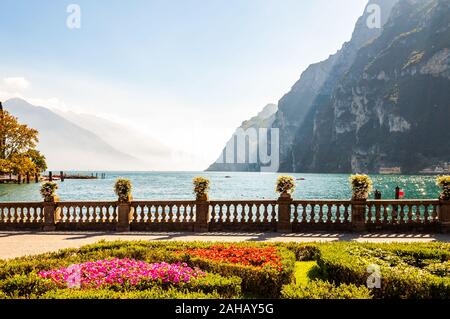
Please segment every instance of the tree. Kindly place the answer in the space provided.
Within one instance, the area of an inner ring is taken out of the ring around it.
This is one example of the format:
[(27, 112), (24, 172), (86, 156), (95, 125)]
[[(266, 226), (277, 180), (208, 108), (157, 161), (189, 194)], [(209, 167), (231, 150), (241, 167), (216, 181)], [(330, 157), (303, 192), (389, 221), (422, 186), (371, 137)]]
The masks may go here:
[(29, 150), (35, 148), (38, 142), (38, 131), (18, 122), (18, 119), (11, 115), (6, 111), (3, 110), (2, 113), (0, 125), (0, 134), (2, 142), (0, 152), (0, 158), (3, 159), (10, 160), (14, 156), (18, 154), (24, 154)]
[(35, 167), (35, 173), (41, 173), (47, 170), (47, 167), (46, 160), (45, 156), (38, 151), (34, 149), (29, 149), (25, 155), (34, 163)]
[(47, 169), (45, 158), (39, 151), (35, 150), (38, 142), (38, 131), (23, 124), (19, 123), (18, 119), (5, 110), (4, 110), (0, 101), (0, 173), (29, 174), (41, 173)]

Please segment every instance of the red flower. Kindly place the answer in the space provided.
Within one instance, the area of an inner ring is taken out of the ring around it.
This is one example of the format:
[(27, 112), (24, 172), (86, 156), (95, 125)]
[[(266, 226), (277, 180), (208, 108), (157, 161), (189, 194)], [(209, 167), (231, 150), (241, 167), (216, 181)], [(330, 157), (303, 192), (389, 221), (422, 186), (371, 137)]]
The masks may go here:
[(189, 249), (182, 252), (204, 259), (228, 263), (232, 263), (259, 268), (270, 267), (280, 271), (282, 270), (281, 259), (276, 248), (272, 247), (257, 248), (255, 247), (241, 247), (217, 245), (218, 246), (213, 246), (207, 249)]

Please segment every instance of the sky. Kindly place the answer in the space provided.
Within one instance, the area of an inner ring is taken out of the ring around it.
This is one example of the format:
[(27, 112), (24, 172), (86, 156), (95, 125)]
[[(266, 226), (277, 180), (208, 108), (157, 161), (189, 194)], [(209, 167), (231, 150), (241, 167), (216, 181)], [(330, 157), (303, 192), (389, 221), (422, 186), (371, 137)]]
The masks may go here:
[[(234, 130), (245, 120), (255, 115), (268, 103), (276, 103), (294, 84), (308, 65), (321, 61), (337, 51), (351, 36), (356, 20), (364, 11), (366, 0), (88, 0), (0, 0), (0, 37), (1, 45), (0, 74), (0, 99), (18, 96), (38, 105), (84, 113), (94, 114), (132, 126), (174, 149), (195, 154), (184, 165), (173, 169), (203, 169), (216, 159)], [(79, 28), (71, 10), (70, 4), (75, 4), (80, 10)]]

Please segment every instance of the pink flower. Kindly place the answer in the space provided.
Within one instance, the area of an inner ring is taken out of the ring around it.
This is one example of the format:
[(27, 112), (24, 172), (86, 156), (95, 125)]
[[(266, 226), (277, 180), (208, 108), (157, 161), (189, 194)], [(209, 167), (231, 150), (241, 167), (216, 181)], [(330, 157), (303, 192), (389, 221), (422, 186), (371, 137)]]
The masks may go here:
[(39, 272), (39, 276), (43, 278), (50, 279), (62, 287), (75, 288), (102, 288), (117, 285), (126, 285), (135, 286), (141, 283), (152, 281), (160, 281), (163, 283), (176, 285), (186, 283), (195, 278), (205, 276), (205, 273), (197, 269), (191, 268), (185, 263), (168, 264), (164, 262), (151, 264), (131, 259), (115, 259), (102, 260), (74, 265), (66, 268)]

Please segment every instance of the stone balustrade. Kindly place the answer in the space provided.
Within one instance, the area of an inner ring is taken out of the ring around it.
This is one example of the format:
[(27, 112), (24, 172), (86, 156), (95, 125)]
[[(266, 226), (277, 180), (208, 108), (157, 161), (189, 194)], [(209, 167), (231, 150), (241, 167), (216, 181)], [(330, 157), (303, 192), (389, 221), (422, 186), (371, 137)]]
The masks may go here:
[(385, 231), (450, 232), (450, 201), (434, 200), (365, 200), (361, 201), (341, 200), (295, 200), (289, 197), (281, 197), (277, 200), (233, 200), (187, 201), (132, 201), (128, 203), (120, 203), (116, 201), (24, 202), (0, 202), (0, 230), (27, 230), (60, 231), (81, 230), (112, 231), (182, 231), (197, 232), (220, 231), (236, 231), (281, 232), (285, 233), (315, 231), (368, 231), (372, 232)]

